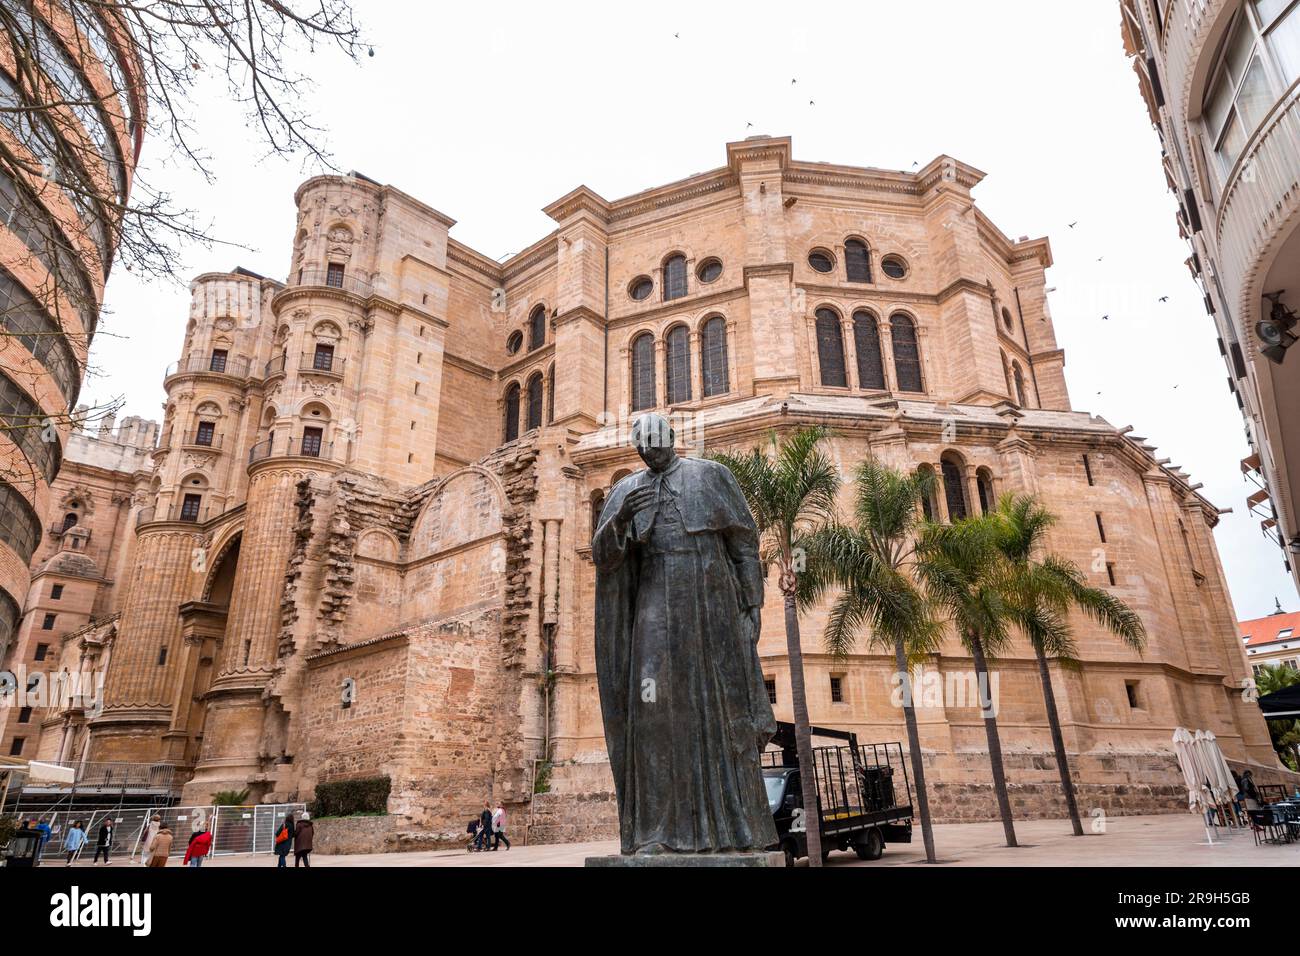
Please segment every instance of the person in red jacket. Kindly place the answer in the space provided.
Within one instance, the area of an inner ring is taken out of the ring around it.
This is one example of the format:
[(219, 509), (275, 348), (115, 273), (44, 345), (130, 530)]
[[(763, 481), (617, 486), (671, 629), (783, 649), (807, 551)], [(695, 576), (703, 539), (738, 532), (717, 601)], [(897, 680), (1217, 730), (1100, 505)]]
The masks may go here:
[(206, 828), (193, 833), (183, 860), (183, 865), (188, 865), (194, 867), (201, 867), (204, 859), (211, 850), (212, 840), (211, 834)]

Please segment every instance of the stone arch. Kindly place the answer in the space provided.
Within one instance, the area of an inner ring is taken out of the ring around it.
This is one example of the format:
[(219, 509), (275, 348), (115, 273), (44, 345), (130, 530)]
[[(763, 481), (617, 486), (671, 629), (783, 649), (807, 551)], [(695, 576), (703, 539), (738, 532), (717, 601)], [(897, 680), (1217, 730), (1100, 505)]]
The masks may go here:
[(500, 531), (507, 505), (505, 490), (499, 478), (488, 469), (475, 465), (458, 470), (442, 480), (425, 501), (413, 524), (408, 543), (408, 560), (412, 561), (474, 541)]
[[(234, 525), (228, 529), (208, 548), (207, 572), (200, 598), (204, 602), (210, 602), (213, 596), (214, 585), (218, 584), (222, 574), (232, 572), (237, 563), (239, 550), (242, 541), (243, 525)], [(229, 567), (225, 566), (227, 561), (233, 562)]]
[(358, 537), (354, 552), (355, 556), (361, 558), (368, 558), (390, 562), (397, 562), (400, 552), (400, 542), (392, 532), (383, 528), (372, 528), (362, 531)]

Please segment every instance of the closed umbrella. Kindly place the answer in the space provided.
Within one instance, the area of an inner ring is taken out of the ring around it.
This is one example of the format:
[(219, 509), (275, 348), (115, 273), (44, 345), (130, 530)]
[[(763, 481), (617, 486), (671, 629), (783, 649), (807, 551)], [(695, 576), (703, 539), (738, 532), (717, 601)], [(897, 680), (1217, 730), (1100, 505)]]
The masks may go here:
[(1235, 788), (1218, 747), (1216, 739), (1212, 733), (1204, 730), (1197, 730), (1194, 735), (1194, 747), (1210, 788), (1213, 801), (1216, 805), (1229, 801), (1233, 795)]
[(1207, 777), (1206, 770), (1198, 753), (1193, 735), (1184, 728), (1177, 727), (1172, 738), (1175, 753), (1188, 790), (1189, 810), (1199, 813), (1205, 827), (1208, 844), (1214, 844), (1213, 834), (1205, 814), (1213, 799), (1206, 781)]

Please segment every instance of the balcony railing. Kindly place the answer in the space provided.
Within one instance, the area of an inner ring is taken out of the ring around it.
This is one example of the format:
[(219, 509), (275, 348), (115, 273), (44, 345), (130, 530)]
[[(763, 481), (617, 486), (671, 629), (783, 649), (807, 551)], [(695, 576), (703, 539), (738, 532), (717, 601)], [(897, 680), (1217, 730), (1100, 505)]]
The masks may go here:
[(196, 431), (187, 435), (183, 442), (184, 446), (191, 447), (209, 448), (215, 450), (221, 450), (223, 442), (223, 435), (209, 432)]
[(137, 518), (137, 527), (151, 522), (172, 521), (182, 521), (192, 523), (202, 523), (221, 514), (223, 510), (214, 510), (207, 500), (203, 500), (198, 508), (186, 510), (183, 502), (172, 502), (168, 507), (148, 506), (141, 509)]
[(317, 352), (317, 353), (303, 353), (300, 358), (299, 371), (304, 372), (342, 377), (346, 359), (335, 355)]
[(1249, 328), (1259, 316), (1261, 309), (1257, 298), (1246, 303), (1248, 290), (1242, 284), (1255, 274), (1261, 258), (1293, 219), (1300, 203), (1295, 184), (1300, 175), (1300, 88), (1293, 88), (1275, 107), (1247, 144), (1229, 177), (1220, 204), (1216, 232), (1219, 254), (1219, 269), (1231, 300), (1237, 303), (1240, 320)]
[(72, 789), (137, 790), (166, 791), (171, 789), (175, 773), (175, 765), (168, 763), (89, 762), (83, 764), (77, 761), (42, 761), (53, 765), (74, 769), (76, 775), (72, 784), (32, 784), (32, 788)]
[(284, 437), (276, 436), (256, 444), (249, 450), (248, 461), (249, 465), (270, 457), (291, 456), (320, 458), (334, 461), (334, 442), (319, 441), (311, 437), (305, 439), (297, 436)]
[(277, 375), (284, 374), (288, 357), (284, 354), (280, 354), (272, 357), (266, 364), (264, 368), (264, 378), (270, 378)]
[(250, 359), (244, 356), (221, 356), (194, 354), (168, 366), (164, 377), (170, 377), (177, 374), (207, 373), (228, 375), (238, 378), (248, 378)]
[(301, 269), (291, 275), (285, 290), (280, 290), (281, 293), (295, 287), (316, 286), (340, 289), (361, 296), (369, 296), (372, 292), (372, 283), (350, 272), (331, 272), (326, 269)]

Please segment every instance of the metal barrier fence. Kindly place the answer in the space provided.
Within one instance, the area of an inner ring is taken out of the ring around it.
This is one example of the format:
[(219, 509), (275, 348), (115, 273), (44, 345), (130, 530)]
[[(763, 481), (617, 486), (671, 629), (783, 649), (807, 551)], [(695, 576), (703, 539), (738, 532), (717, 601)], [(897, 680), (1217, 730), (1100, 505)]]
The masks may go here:
[(288, 811), (299, 813), (305, 810), (305, 802), (248, 806), (140, 807), (49, 811), (31, 816), (38, 821), (43, 820), (51, 826), (51, 835), (41, 849), (40, 860), (50, 862), (62, 862), (66, 859), (65, 841), (75, 821), (83, 822), (87, 841), (76, 859), (91, 860), (94, 856), (100, 827), (106, 818), (114, 820), (114, 833), (111, 854), (113, 860), (144, 862), (140, 859), (141, 845), (148, 823), (155, 814), (173, 833), (173, 841), (169, 857), (181, 857), (185, 854), (191, 833), (205, 825), (213, 834), (213, 855), (244, 854), (274, 852), (274, 834)]

